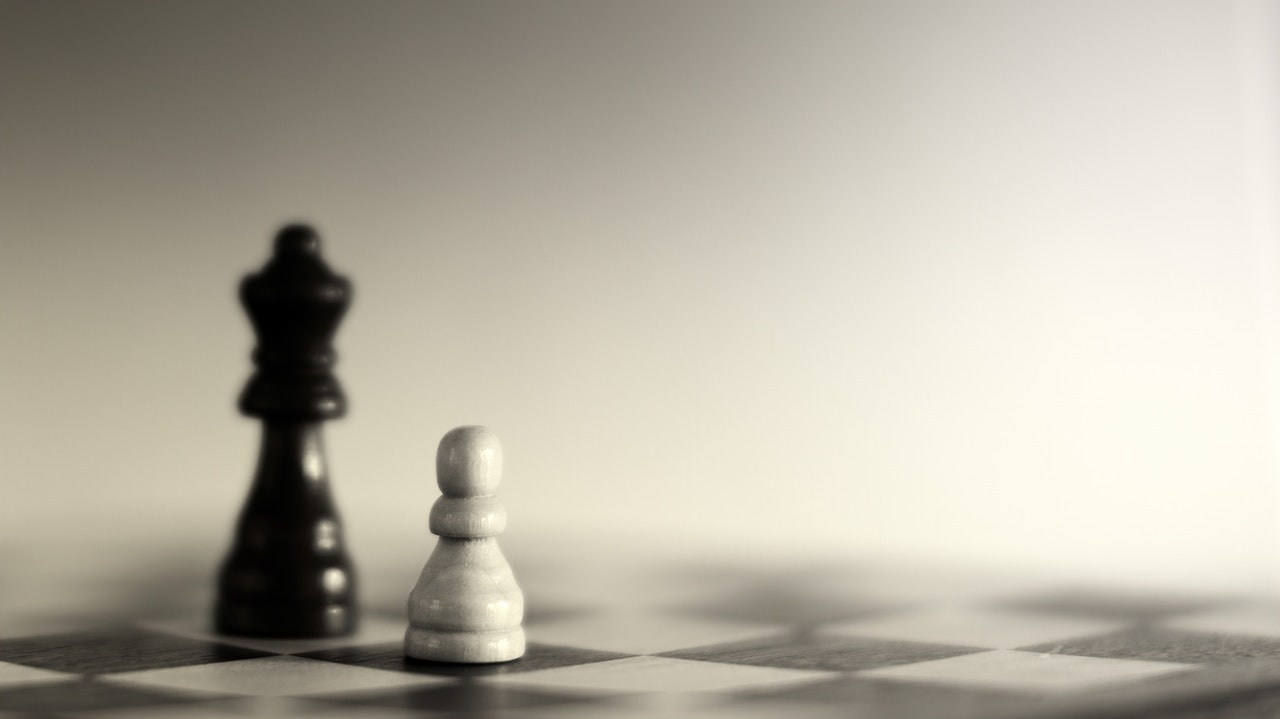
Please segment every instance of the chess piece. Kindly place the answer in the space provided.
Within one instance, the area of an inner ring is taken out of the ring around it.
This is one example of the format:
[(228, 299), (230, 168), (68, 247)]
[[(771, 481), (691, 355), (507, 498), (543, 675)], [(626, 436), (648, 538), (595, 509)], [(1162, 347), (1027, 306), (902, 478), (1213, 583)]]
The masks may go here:
[(330, 495), (321, 434), (322, 421), (344, 416), (347, 400), (331, 370), (336, 358), (330, 342), (353, 293), (347, 279), (333, 273), (321, 257), (319, 238), (311, 228), (294, 224), (281, 230), (275, 240), (273, 256), (262, 270), (243, 279), (239, 297), (250, 317), (259, 344), (252, 356), (257, 369), (239, 399), (240, 412), (263, 420), (263, 437), (259, 461), (248, 499), (239, 518), (234, 544), (220, 572), (215, 628), (222, 633), (266, 637), (326, 637), (350, 633), (355, 627), (356, 611), (353, 569), (345, 549), (339, 518)]
[(429, 529), (440, 538), (410, 595), (408, 604), (409, 626), (405, 638), (405, 654), (412, 658), (445, 662), (476, 663), (503, 662), (519, 658), (525, 652), (525, 637), (522, 625), (524, 597), (496, 540), (506, 527), (506, 510), (494, 493), (501, 479), (502, 451), (496, 436), (483, 426), (463, 426), (448, 432), (440, 442), (436, 459), (437, 482), (443, 494), (431, 508)]

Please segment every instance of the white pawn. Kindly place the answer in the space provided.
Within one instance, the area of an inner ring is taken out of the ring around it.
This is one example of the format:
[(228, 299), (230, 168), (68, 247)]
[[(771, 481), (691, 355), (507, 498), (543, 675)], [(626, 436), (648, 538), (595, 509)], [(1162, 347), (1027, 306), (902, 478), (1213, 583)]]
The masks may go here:
[(405, 654), (413, 658), (445, 662), (474, 663), (503, 662), (519, 658), (525, 652), (525, 636), (521, 624), (523, 616), (523, 595), (495, 538), (505, 530), (507, 512), (494, 493), (502, 476), (502, 449), (496, 436), (484, 426), (464, 426), (451, 430), (441, 439), (436, 458), (437, 482), (443, 494), (431, 508), (429, 528), (439, 539), (408, 599), (409, 627), (405, 636)]

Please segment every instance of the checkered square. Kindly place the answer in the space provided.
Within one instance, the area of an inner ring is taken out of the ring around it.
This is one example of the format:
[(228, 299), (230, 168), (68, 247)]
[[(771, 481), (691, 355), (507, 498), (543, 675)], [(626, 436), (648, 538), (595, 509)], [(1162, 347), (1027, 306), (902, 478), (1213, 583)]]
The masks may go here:
[(293, 718), (519, 717), (523, 719), (698, 717), (702, 719), (851, 716), (861, 719), (1098, 719), (1234, 719), (1268, 710), (1266, 696), (1280, 696), (1280, 609), (1273, 604), (1213, 603), (1156, 595), (1028, 591), (1025, 581), (1004, 585), (900, 575), (793, 570), (771, 581), (767, 572), (688, 575), (679, 587), (626, 585), (625, 597), (591, 577), (594, 594), (560, 581), (537, 583), (560, 601), (536, 603), (527, 619), (528, 651), (520, 660), (486, 666), (411, 661), (402, 656), (403, 617), (366, 612), (359, 632), (353, 636), (308, 640), (221, 637), (209, 632), (207, 610), (126, 628), (79, 630), (30, 637), (0, 626), (0, 716), (55, 716), (59, 719), (223, 719), (234, 716)]

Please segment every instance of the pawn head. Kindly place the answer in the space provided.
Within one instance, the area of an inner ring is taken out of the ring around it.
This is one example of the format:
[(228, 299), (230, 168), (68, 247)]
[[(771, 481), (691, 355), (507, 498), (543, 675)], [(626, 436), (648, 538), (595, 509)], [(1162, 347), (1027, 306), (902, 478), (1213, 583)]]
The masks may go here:
[(503, 457), (501, 446), (495, 434), (483, 426), (462, 426), (449, 431), (440, 442), (436, 459), (437, 482), (444, 495), (455, 497), (469, 497), (491, 495), (496, 491), (501, 479)]

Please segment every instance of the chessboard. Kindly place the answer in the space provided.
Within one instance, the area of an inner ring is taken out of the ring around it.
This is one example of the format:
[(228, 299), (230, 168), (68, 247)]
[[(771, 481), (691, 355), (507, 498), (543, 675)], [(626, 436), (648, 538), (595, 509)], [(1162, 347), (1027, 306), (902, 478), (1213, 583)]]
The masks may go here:
[(86, 616), (65, 624), (0, 623), (0, 716), (196, 718), (238, 716), (301, 717), (762, 717), (1244, 717), (1280, 713), (1280, 605), (1261, 600), (1064, 586), (1012, 579), (938, 577), (857, 566), (822, 566), (780, 569), (725, 565), (676, 567), (644, 572), (614, 566), (609, 574), (526, 571), (528, 653), (516, 661), (491, 665), (450, 665), (410, 660), (403, 657), (404, 597), (391, 590), (364, 599), (360, 629), (348, 637), (314, 640), (254, 639), (213, 634), (207, 608), (105, 621)]

